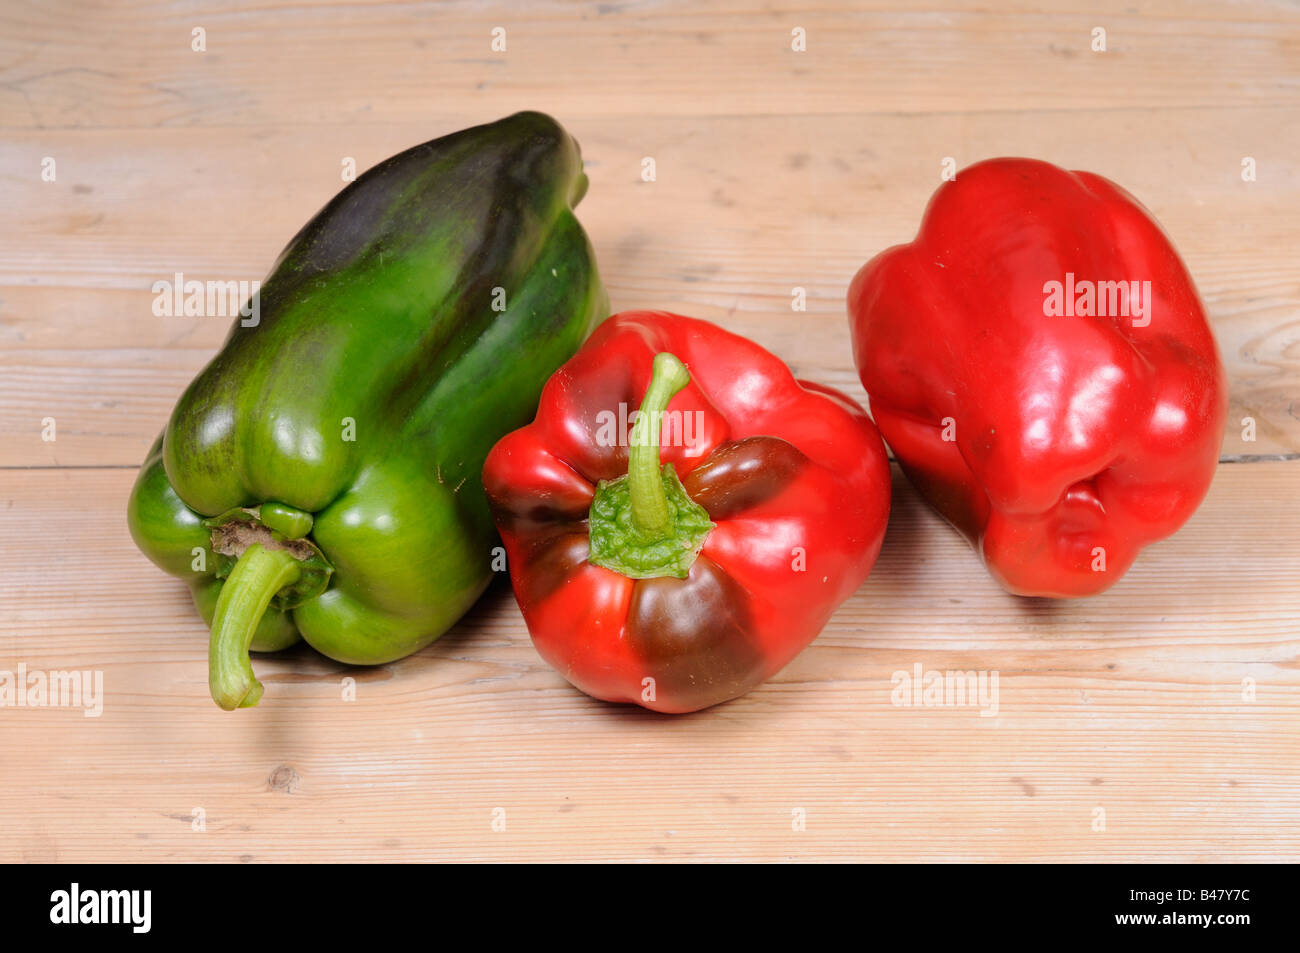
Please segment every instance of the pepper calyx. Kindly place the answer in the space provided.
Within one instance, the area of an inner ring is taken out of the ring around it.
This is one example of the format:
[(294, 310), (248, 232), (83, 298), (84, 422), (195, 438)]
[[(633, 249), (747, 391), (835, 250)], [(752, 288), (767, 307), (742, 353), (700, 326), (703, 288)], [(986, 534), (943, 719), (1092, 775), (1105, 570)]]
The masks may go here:
[(690, 498), (671, 464), (660, 464), (660, 432), (663, 416), (672, 397), (689, 384), (691, 376), (682, 362), (669, 352), (661, 352), (653, 360), (652, 375), (631, 434), (627, 474), (612, 481), (603, 480), (597, 485), (589, 512), (589, 562), (635, 579), (670, 576), (685, 579), (714, 525), (705, 509)]
[[(287, 525), (280, 512), (288, 508), (280, 504), (266, 504), (261, 507), (239, 507), (202, 522), (211, 531), (210, 544), (214, 566), (213, 575), (218, 579), (227, 579), (244, 553), (255, 543), (268, 551), (284, 551), (299, 563), (299, 576), (274, 594), (270, 604), (282, 611), (294, 608), (317, 597), (327, 589), (334, 568), (316, 544), (309, 539), (288, 537), (263, 519), (269, 506), (277, 506), (276, 517), (270, 517), (279, 526)], [(311, 515), (301, 514), (310, 522)], [(304, 521), (297, 519), (297, 529)]]
[(665, 463), (659, 476), (667, 504), (669, 528), (665, 535), (647, 539), (634, 523), (629, 480), (626, 476), (598, 483), (589, 515), (589, 562), (617, 572), (629, 578), (638, 579), (668, 576), (686, 578), (709, 534), (715, 525), (704, 508), (690, 498), (672, 466)]

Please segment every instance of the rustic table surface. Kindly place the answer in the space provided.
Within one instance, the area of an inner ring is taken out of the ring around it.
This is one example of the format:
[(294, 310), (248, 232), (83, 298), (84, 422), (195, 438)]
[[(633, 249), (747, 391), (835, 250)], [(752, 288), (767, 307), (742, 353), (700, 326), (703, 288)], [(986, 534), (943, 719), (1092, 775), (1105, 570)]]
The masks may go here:
[[(0, 709), (0, 861), (219, 861), (447, 859), (1300, 860), (1300, 12), (1289, 4), (1105, 0), (1087, 14), (1038, 0), (1003, 5), (954, 0), (917, 12), (900, 3), (538, 3), (299, 3), (5, 2), (0, 7), (0, 669), (102, 671), (102, 715), (56, 707)], [(140, 462), (180, 392), (225, 337), (226, 320), (154, 316), (152, 283), (163, 278), (259, 279), (291, 233), (338, 189), (348, 156), (361, 170), (403, 147), (527, 107), (551, 112), (581, 141), (592, 186), (580, 209), (616, 309), (660, 307), (714, 320), (775, 350), (800, 374), (865, 397), (852, 368), (843, 298), (854, 269), (878, 250), (909, 238), (943, 167), (1001, 154), (1031, 155), (1113, 177), (1150, 206), (1180, 248), (1207, 304), (1231, 379), (1231, 421), (1210, 497), (1181, 533), (1147, 551), (1123, 581), (1101, 597), (1063, 604), (1004, 595), (963, 542), (896, 475), (893, 518), (877, 569), (810, 648), (763, 689), (713, 711), (676, 718), (597, 703), (572, 689), (535, 654), (508, 587), (501, 582), (439, 643), (399, 663), (353, 671), (302, 649), (254, 662), (268, 690), (259, 708), (226, 714), (207, 697), (205, 631), (183, 585), (150, 565), (128, 539), (123, 509)], [(998, 709), (894, 705), (895, 672), (996, 671)], [(807, 289), (807, 312), (791, 311), (794, 287)]]

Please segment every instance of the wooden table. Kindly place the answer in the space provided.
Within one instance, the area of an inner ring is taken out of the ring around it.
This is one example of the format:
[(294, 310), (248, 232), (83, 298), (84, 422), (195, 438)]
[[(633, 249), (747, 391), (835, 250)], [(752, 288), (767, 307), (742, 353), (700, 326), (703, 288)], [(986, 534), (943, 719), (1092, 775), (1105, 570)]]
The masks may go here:
[[(917, 13), (898, 3), (697, 3), (505, 4), (239, 3), (196, 7), (139, 2), (6, 4), (0, 12), (3, 227), (0, 250), (0, 669), (101, 670), (106, 694), (98, 719), (71, 708), (0, 709), (0, 861), (194, 861), (507, 859), (1238, 860), (1300, 860), (1300, 224), (1300, 13), (1281, 4), (1102, 2), (1092, 14), (1031, 0), (999, 14), (962, 0)], [(459, 626), (416, 657), (370, 670), (349, 670), (302, 649), (254, 662), (268, 690), (259, 708), (227, 715), (207, 697), (205, 631), (182, 584), (151, 566), (127, 538), (123, 508), (140, 461), (182, 389), (225, 337), (226, 320), (153, 316), (151, 284), (179, 272), (196, 279), (260, 278), (284, 242), (340, 185), (345, 156), (362, 169), (405, 146), (526, 107), (552, 112), (581, 140), (592, 186), (580, 209), (616, 309), (663, 307), (716, 321), (777, 351), (801, 374), (865, 398), (852, 368), (844, 309), (846, 283), (866, 257), (911, 235), (947, 156), (959, 166), (996, 154), (1026, 154), (1113, 177), (1143, 199), (1172, 235), (1204, 294), (1233, 384), (1230, 425), (1210, 497), (1182, 533), (1148, 550), (1124, 580), (1103, 597), (1061, 604), (1004, 595), (964, 544), (897, 479), (892, 521), (878, 568), (811, 648), (764, 688), (719, 709), (677, 719), (598, 703), (577, 693), (535, 655), (508, 587), (498, 583)], [(999, 710), (893, 705), (894, 672), (997, 671)], [(806, 288), (808, 311), (791, 311), (792, 288)], [(656, 182), (641, 181), (642, 158), (655, 159)], [(1255, 419), (1257, 440), (1242, 440), (1242, 418)], [(492, 51), (493, 28), (505, 28), (506, 51)], [(1105, 28), (1106, 51), (1092, 51), (1094, 27)]]

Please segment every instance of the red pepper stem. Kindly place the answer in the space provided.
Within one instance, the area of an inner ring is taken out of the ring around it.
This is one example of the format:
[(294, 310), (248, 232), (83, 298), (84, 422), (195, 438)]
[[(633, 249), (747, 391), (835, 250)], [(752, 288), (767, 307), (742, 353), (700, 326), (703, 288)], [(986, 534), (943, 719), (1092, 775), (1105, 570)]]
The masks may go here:
[(632, 522), (637, 531), (648, 539), (661, 538), (673, 528), (661, 475), (660, 456), (660, 432), (663, 414), (672, 398), (690, 382), (690, 375), (684, 364), (671, 353), (663, 352), (654, 356), (652, 376), (630, 436), (628, 483)]
[(263, 686), (254, 676), (249, 655), (251, 643), (270, 601), (281, 589), (298, 581), (301, 575), (300, 562), (286, 550), (265, 550), (260, 543), (253, 543), (241, 554), (222, 587), (215, 609), (211, 631), (209, 654), (210, 693), (223, 710), (255, 706), (262, 696)]

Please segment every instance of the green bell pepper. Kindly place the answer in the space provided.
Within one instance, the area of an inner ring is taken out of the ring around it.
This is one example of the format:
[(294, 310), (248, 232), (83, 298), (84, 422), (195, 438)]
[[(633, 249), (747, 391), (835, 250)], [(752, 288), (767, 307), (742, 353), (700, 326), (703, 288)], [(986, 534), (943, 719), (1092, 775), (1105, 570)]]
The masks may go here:
[(263, 690), (252, 672), (248, 651), (275, 651), (303, 639), (329, 658), (352, 664), (381, 664), (413, 653), (442, 635), (475, 601), (491, 579), (495, 533), (479, 473), (496, 439), (532, 419), (543, 383), (609, 311), (588, 239), (571, 211), (587, 188), (578, 146), (551, 117), (521, 113), (414, 147), (372, 168), (341, 192), (289, 242), (260, 291), (260, 320), (237, 319), (221, 351), (187, 388), (146, 460), (129, 501), (129, 527), (138, 547), (160, 568), (189, 582), (197, 608), (210, 626), (210, 685), (213, 698), (225, 710), (257, 704)]

